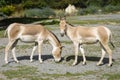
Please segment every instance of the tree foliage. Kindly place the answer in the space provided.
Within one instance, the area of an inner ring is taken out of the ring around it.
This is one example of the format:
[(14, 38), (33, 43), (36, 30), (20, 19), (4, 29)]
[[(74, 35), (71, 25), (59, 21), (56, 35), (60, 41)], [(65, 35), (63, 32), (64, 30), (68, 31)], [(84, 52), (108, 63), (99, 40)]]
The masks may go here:
[(22, 4), (22, 7), (25, 8), (38, 8), (47, 7), (45, 6), (49, 7), (48, 6), (52, 8), (58, 8), (56, 9), (60, 8), (61, 8), (61, 9), (66, 7), (67, 6), (69, 5), (67, 4), (73, 4), (77, 7), (85, 8), (91, 6), (98, 6), (103, 7), (107, 5), (120, 5), (120, 0), (0, 0), (0, 6), (11, 5)]
[(104, 10), (109, 12), (110, 11), (118, 11), (120, 6), (120, 0), (0, 0), (0, 12), (1, 12), (7, 15), (10, 15), (15, 12), (15, 11), (19, 13), (21, 11), (23, 11), (27, 9), (39, 8), (40, 9), (47, 7), (55, 9), (64, 9), (70, 4), (75, 5), (75, 7), (77, 7), (81, 9), (81, 8), (84, 9), (83, 12), (84, 10), (89, 12), (90, 11), (92, 10), (92, 12), (96, 12), (95, 9), (104, 8), (105, 8)]

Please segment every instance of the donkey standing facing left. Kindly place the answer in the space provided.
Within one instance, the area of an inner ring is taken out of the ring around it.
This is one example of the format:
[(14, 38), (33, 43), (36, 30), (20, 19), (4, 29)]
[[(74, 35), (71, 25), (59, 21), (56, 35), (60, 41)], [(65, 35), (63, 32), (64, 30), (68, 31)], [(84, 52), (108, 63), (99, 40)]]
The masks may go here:
[(111, 66), (112, 64), (112, 50), (109, 48), (108, 43), (109, 42), (111, 43), (114, 48), (115, 46), (113, 44), (111, 38), (112, 40), (112, 34), (110, 30), (106, 27), (102, 26), (96, 27), (88, 27), (78, 26), (74, 26), (70, 24), (67, 22), (66, 23), (66, 18), (64, 17), (60, 19), (60, 30), (61, 36), (64, 36), (64, 34), (68, 36), (72, 41), (74, 45), (75, 49), (75, 60), (73, 64), (74, 65), (78, 64), (77, 63), (78, 55), (78, 49), (79, 47), (83, 57), (83, 64), (86, 64), (86, 59), (83, 47), (81, 46), (84, 44), (90, 44), (99, 42), (102, 48), (101, 51), (102, 49), (102, 54), (101, 58), (97, 64), (98, 65), (102, 64), (102, 61), (105, 55), (105, 53), (108, 53), (109, 55), (109, 62), (108, 66)]
[(5, 49), (5, 63), (8, 63), (8, 52), (11, 47), (12, 51), (13, 57), (16, 62), (19, 62), (16, 57), (15, 52), (15, 48), (18, 41), (18, 40), (22, 40), (21, 41), (29, 43), (33, 42), (35, 43), (35, 47), (34, 45), (30, 58), (31, 63), (33, 61), (32, 57), (33, 59), (33, 54), (37, 47), (38, 45), (39, 59), (40, 63), (42, 63), (41, 54), (41, 48), (44, 40), (48, 40), (51, 44), (53, 46), (53, 50), (52, 53), (54, 58), (56, 62), (59, 62), (61, 59), (61, 52), (62, 50), (60, 42), (56, 36), (51, 32), (45, 28), (41, 25), (26, 24), (15, 23), (11, 24), (10, 24), (7, 29), (6, 32), (7, 30), (9, 41)]

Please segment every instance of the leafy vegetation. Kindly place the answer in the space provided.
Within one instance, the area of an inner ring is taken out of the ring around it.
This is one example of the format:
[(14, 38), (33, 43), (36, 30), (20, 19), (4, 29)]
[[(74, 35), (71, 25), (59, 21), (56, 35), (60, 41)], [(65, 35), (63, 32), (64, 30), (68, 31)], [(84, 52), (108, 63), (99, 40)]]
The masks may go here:
[[(104, 13), (120, 11), (120, 6), (119, 8), (120, 2), (120, 0), (96, 0), (98, 1), (94, 0), (35, 0), (37, 1), (31, 0), (1, 0), (0, 3), (0, 11), (7, 15), (12, 15), (14, 11), (15, 14), (16, 12), (20, 14), (22, 14), (21, 10), (22, 11), (24, 12), (24, 11), (28, 14), (32, 16), (36, 14), (38, 16), (39, 13), (43, 15), (42, 16), (50, 14), (50, 11), (48, 11), (52, 8), (53, 9), (65, 9), (69, 4), (73, 4), (74, 5), (79, 9), (80, 9), (78, 15), (93, 14), (98, 13), (102, 11)], [(31, 12), (34, 11), (36, 12)], [(39, 16), (41, 17), (40, 14)], [(37, 11), (36, 9), (37, 7)], [(57, 12), (56, 14), (58, 14)]]
[(55, 16), (55, 15), (54, 11), (50, 8), (49, 7), (45, 7), (41, 9), (36, 8), (32, 9), (28, 9), (24, 11), (24, 15), (27, 17), (36, 17), (43, 18), (47, 18), (51, 16)]
[(11, 5), (7, 5), (7, 6), (1, 8), (1, 12), (2, 12), (7, 15), (9, 16), (10, 15), (15, 11), (15, 7)]
[(3, 38), (4, 36), (4, 34), (5, 30), (0, 30), (0, 38)]
[(104, 13), (108, 13), (120, 11), (120, 7), (118, 6), (109, 5), (105, 7), (104, 6), (103, 11)]

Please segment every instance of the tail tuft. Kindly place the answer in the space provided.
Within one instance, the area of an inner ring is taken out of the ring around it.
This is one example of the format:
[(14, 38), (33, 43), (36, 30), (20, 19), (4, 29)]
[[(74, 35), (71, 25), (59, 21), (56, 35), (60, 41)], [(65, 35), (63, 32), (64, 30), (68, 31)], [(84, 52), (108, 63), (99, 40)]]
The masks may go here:
[(114, 46), (113, 42), (110, 42), (110, 44), (111, 44), (113, 48), (115, 48), (115, 44)]
[(112, 41), (112, 35), (111, 33), (109, 40), (110, 40), (110, 44), (111, 44), (114, 49), (115, 47), (115, 46)]
[(4, 33), (4, 37), (6, 37), (7, 32), (7, 28)]

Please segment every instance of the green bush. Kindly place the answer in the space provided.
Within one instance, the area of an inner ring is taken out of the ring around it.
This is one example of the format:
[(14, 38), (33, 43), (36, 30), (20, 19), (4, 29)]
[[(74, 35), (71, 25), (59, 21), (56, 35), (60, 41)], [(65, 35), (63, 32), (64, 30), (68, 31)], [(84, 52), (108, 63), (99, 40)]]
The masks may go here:
[(106, 5), (103, 9), (104, 13), (109, 13), (112, 12), (110, 13), (120, 11), (120, 6), (116, 6), (108, 5), (107, 7)]
[(55, 12), (50, 8), (48, 7), (47, 7), (40, 9), (36, 8), (32, 9), (26, 9), (24, 12), (24, 16), (27, 17), (36, 17), (43, 18), (47, 18), (51, 16), (55, 16)]
[(99, 12), (100, 8), (95, 6), (89, 6), (89, 7), (81, 9), (78, 10), (78, 15), (82, 15), (91, 14), (97, 14)]
[(2, 12), (7, 15), (9, 16), (10, 15), (15, 11), (15, 7), (11, 5), (7, 5), (7, 6), (1, 8), (1, 12)]
[[(48, 6), (48, 5), (45, 0), (36, 0), (38, 1), (30, 0), (25, 0), (24, 3), (22, 3), (24, 9), (36, 8), (40, 8)], [(49, 3), (51, 3), (50, 1)]]
[(0, 0), (0, 7), (4, 6), (6, 4), (5, 0)]
[(61, 10), (55, 10), (55, 13), (57, 17), (59, 17), (65, 15), (65, 11), (60, 9)]
[(98, 13), (99, 7), (95, 6), (91, 6), (87, 8), (86, 7), (86, 11), (85, 9), (86, 13), (90, 14), (94, 14)]
[(78, 11), (78, 15), (86, 15), (87, 14), (86, 9), (79, 9)]

